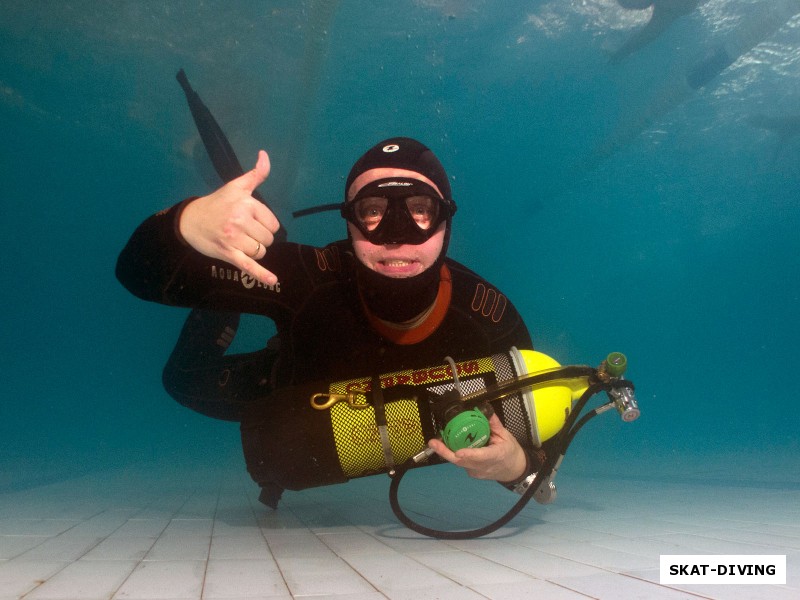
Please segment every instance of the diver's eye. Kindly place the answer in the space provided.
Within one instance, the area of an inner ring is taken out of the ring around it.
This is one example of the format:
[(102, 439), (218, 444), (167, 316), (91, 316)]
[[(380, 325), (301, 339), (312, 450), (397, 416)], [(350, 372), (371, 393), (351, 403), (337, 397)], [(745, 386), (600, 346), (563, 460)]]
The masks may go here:
[(368, 230), (372, 230), (378, 225), (385, 214), (388, 202), (386, 198), (376, 197), (368, 197), (359, 200), (356, 209), (357, 217), (360, 223), (364, 225)]
[(406, 199), (406, 205), (409, 213), (420, 228), (425, 230), (429, 229), (436, 218), (438, 214), (438, 202), (429, 196), (411, 196)]

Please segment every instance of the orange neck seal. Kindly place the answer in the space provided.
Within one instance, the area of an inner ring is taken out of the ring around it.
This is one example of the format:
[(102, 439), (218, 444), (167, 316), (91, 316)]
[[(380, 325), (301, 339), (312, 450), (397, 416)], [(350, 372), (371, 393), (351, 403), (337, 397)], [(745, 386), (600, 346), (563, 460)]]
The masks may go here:
[(432, 305), (428, 311), (420, 317), (407, 324), (398, 324), (389, 322), (379, 318), (371, 312), (362, 298), (362, 305), (371, 327), (383, 337), (398, 345), (410, 345), (418, 343), (430, 336), (442, 323), (450, 306), (452, 295), (452, 279), (451, 274), (446, 264), (442, 264), (440, 271), (440, 279), (438, 292)]

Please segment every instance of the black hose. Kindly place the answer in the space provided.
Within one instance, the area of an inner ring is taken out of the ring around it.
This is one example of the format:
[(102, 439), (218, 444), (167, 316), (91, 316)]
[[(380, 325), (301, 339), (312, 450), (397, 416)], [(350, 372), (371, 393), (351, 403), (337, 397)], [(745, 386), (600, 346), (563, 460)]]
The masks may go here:
[[(599, 414), (602, 407), (599, 407), (587, 413), (574, 425), (570, 428), (568, 432), (565, 432), (564, 447), (565, 449), (570, 444), (578, 432), (590, 419)], [(604, 390), (607, 391), (611, 389), (622, 388), (634, 389), (633, 383), (629, 381), (620, 379), (612, 383), (603, 384), (598, 391)], [(577, 410), (573, 412), (577, 414)]]
[[(445, 531), (424, 527), (407, 516), (400, 506), (398, 498), (398, 491), (400, 482), (410, 466), (407, 462), (396, 470), (390, 485), (390, 504), (395, 515), (401, 523), (410, 529), (420, 534), (439, 539), (454, 540), (463, 540), (476, 538), (492, 533), (512, 520), (524, 507), (538, 489), (539, 485), (532, 485), (507, 513), (494, 522), (484, 527), (472, 530), (454, 531)], [(545, 480), (536, 478), (540, 482)]]
[[(581, 376), (585, 376), (588, 368), (591, 373), (590, 384), (577, 402), (559, 433), (555, 445), (557, 452), (551, 452), (538, 472), (533, 483), (520, 498), (503, 516), (486, 526), (472, 530), (446, 531), (425, 527), (414, 521), (403, 511), (399, 503), (398, 496), (400, 482), (408, 469), (414, 465), (412, 458), (397, 468), (392, 476), (389, 494), (391, 507), (398, 520), (410, 529), (420, 534), (439, 539), (454, 540), (472, 539), (492, 533), (505, 525), (515, 517), (528, 503), (545, 481), (548, 481), (557, 465), (563, 457), (575, 434), (588, 420), (599, 414), (597, 410), (589, 412), (576, 425), (576, 421), (590, 398), (601, 391), (617, 387), (633, 387), (629, 382), (621, 380), (612, 384), (600, 382), (596, 378), (597, 370), (586, 367), (566, 367), (552, 372), (521, 378), (515, 381), (513, 387), (517, 390), (546, 381), (568, 378), (564, 373), (580, 370)], [(505, 392), (512, 386), (494, 386)], [(499, 390), (487, 390), (491, 395)], [(500, 397), (507, 395), (503, 393)]]

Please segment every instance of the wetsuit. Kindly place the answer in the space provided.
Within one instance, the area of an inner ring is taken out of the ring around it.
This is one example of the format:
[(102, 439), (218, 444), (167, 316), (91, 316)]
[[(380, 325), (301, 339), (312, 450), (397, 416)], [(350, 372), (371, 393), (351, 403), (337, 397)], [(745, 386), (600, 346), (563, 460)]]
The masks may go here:
[[(261, 263), (278, 276), (280, 284), (267, 288), (223, 261), (206, 258), (182, 241), (177, 225), (183, 203), (147, 219), (133, 235), (117, 261), (117, 277), (135, 296), (169, 305), (193, 307), (163, 373), (164, 387), (180, 403), (214, 418), (243, 421), (243, 445), (255, 439), (252, 424), (261, 422), (260, 410), (296, 400), (292, 386), (313, 381), (341, 379), (440, 364), (445, 356), (459, 360), (501, 353), (514, 346), (521, 349), (533, 347), (526, 326), (507, 298), (475, 273), (445, 257), (446, 241), (437, 263), (424, 274), (407, 281), (382, 282), (355, 258), (349, 240), (318, 248), (287, 243), (285, 229), (281, 227)], [(177, 74), (207, 151), (223, 182), (242, 174), (241, 166), (219, 125), (181, 72)], [(265, 315), (276, 322), (278, 346), (247, 354), (225, 355), (243, 312)], [(253, 448), (245, 451), (250, 473), (263, 489), (259, 500), (275, 509), (283, 490)], [(416, 328), (399, 331), (383, 323), (377, 315), (417, 314), (415, 306), (427, 306), (430, 291), (435, 297), (433, 308)], [(413, 165), (432, 176), (449, 197), (449, 182), (437, 159), (429, 152)], [(297, 453), (291, 451), (292, 431), (282, 432), (289, 437), (268, 460), (280, 466)], [(312, 478), (300, 486), (325, 484)], [(246, 422), (250, 421), (250, 433), (245, 435)], [(312, 470), (320, 466), (314, 458)], [(445, 236), (449, 239), (450, 221)]]
[[(458, 360), (491, 355), (513, 347), (533, 348), (528, 330), (512, 303), (490, 283), (454, 260), (444, 259), (443, 278), (435, 308), (421, 328), (402, 332), (384, 328), (365, 306), (358, 291), (356, 262), (349, 241), (342, 240), (321, 248), (280, 242), (271, 246), (260, 263), (277, 275), (280, 283), (273, 288), (262, 285), (224, 261), (208, 258), (189, 247), (176, 231), (181, 204), (147, 219), (134, 233), (118, 259), (117, 277), (130, 292), (143, 299), (170, 305), (206, 308), (222, 311), (213, 318), (205, 311), (188, 320), (167, 370), (178, 379), (164, 382), (170, 392), (191, 407), (212, 416), (237, 420), (242, 408), (275, 388), (313, 381), (340, 379), (440, 364), (446, 355)], [(275, 322), (280, 343), (279, 348), (245, 355), (223, 356), (225, 347), (236, 327), (239, 312), (265, 315)]]
[(266, 347), (259, 351), (231, 354), (226, 353), (238, 329), (240, 318), (239, 313), (194, 308), (186, 319), (173, 351), (163, 369), (162, 380), (165, 390), (182, 405), (206, 416), (221, 420), (240, 421), (246, 408), (271, 391), (275, 383), (272, 375), (278, 354), (279, 341), (277, 336), (269, 340)]

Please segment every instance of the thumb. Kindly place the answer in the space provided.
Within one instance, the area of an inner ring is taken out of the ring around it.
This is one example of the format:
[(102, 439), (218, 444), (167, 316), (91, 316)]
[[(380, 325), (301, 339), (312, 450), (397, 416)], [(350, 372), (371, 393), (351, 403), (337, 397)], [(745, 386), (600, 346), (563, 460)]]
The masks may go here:
[(437, 454), (446, 460), (451, 461), (451, 462), (456, 459), (455, 455), (440, 439), (435, 438), (428, 440), (428, 447), (435, 451)]
[(270, 160), (266, 151), (259, 150), (257, 161), (253, 169), (245, 173), (232, 181), (236, 186), (249, 192), (253, 192), (269, 176), (271, 168)]
[(496, 413), (493, 413), (488, 420), (490, 428), (491, 433), (497, 433), (501, 432), (504, 428), (503, 424), (498, 417)]
[(510, 432), (506, 429), (502, 422), (497, 416), (496, 414), (492, 414), (492, 415), (489, 419), (490, 431), (490, 435), (495, 439), (499, 438), (504, 439), (511, 436)]

